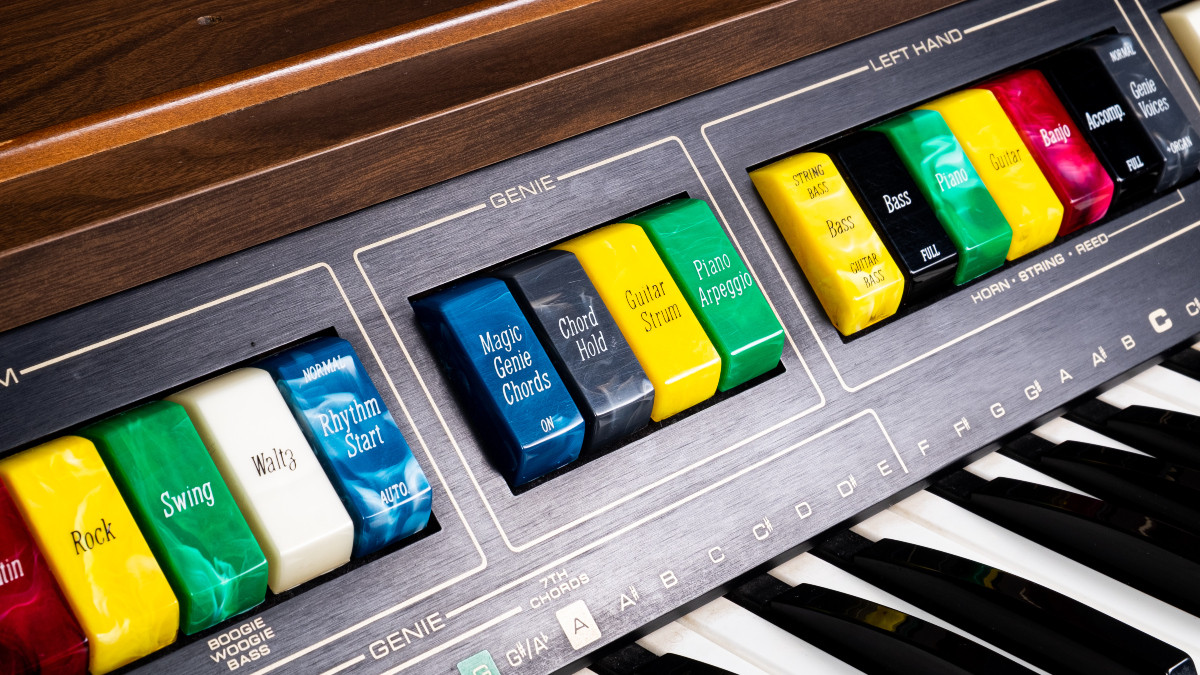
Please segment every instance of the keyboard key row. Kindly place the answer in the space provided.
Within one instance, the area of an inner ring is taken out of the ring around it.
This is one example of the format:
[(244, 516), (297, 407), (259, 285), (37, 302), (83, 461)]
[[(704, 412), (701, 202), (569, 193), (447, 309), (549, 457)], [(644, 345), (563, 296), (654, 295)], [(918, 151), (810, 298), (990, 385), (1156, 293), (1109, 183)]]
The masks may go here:
[[(1194, 590), (1200, 527), (1187, 515), (1196, 509), (1189, 468), (1146, 454), (1097, 431), (1108, 430), (1101, 422), (1089, 428), (1059, 417), (886, 510), (759, 577), (743, 582), (727, 595), (638, 641), (648, 660), (637, 672), (671, 672), (686, 657), (736, 673), (793, 672), (802, 667), (827, 672), (908, 673), (1037, 672), (1197, 672), (1189, 654), (1200, 654), (1200, 619)], [(1153, 415), (1187, 416), (1200, 409), (1200, 382), (1156, 366), (1101, 395), (1110, 402), (1131, 406), (1160, 401), (1176, 408)], [(1200, 449), (1200, 436), (1191, 435), (1191, 447)], [(630, 671), (614, 668), (603, 672), (618, 675)]]

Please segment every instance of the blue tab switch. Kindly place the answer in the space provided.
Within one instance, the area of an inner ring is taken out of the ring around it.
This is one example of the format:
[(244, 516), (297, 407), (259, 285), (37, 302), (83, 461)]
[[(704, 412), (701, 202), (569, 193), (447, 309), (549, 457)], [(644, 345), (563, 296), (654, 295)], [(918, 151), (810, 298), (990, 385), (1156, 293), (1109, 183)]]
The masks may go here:
[(271, 374), (354, 522), (355, 534), (352, 556), (361, 557), (425, 528), (430, 516), (432, 493), (429, 483), (350, 343), (338, 338), (317, 338), (255, 364)]
[(417, 317), (464, 401), (475, 410), (473, 416), (487, 432), (492, 460), (513, 485), (521, 485), (575, 460), (581, 451), (585, 424), (565, 385), (505, 283), (495, 279), (477, 279), (413, 302)]

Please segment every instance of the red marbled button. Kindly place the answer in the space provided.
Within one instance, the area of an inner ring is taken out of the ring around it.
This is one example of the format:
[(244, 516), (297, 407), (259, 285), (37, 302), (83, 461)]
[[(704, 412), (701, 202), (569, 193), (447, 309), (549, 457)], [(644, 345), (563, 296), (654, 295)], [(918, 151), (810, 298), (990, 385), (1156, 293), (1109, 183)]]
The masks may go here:
[(1022, 70), (992, 80), (978, 86), (992, 92), (1013, 124), (1022, 136), (1039, 166), (1065, 208), (1059, 236), (1068, 234), (1103, 217), (1112, 201), (1114, 186), (1111, 179), (1043, 75), (1036, 70)]
[(66, 604), (55, 580), (37, 548), (4, 484), (0, 482), (0, 675), (72, 675), (85, 673), (88, 666), (87, 640)]

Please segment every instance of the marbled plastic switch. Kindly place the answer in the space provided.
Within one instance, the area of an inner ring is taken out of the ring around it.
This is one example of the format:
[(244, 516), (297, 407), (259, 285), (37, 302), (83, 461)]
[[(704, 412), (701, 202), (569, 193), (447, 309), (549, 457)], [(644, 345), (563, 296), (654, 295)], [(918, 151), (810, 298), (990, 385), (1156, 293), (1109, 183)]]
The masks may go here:
[(582, 448), (585, 422), (541, 343), (504, 282), (497, 279), (474, 279), (414, 302), (413, 307), (427, 337), (440, 356), (447, 374), (468, 406), (468, 415), (482, 427), (485, 445), (497, 467), (513, 485), (521, 485), (576, 460)]
[(265, 600), (268, 572), (267, 561), (184, 409), (177, 404), (159, 400), (83, 428), (79, 434), (93, 441), (161, 565), (180, 603), (180, 630), (190, 635), (252, 608)]
[(10, 492), (88, 640), (90, 673), (102, 675), (173, 643), (179, 626), (179, 606), (168, 582), (92, 442), (80, 437), (66, 436), (25, 451), (0, 462), (0, 475), (8, 484)]
[(898, 308), (904, 292), (905, 280), (899, 268), (829, 156), (819, 152), (807, 152), (788, 157), (751, 172), (753, 182), (833, 325), (844, 335), (850, 335), (893, 315)]
[(1038, 66), (1045, 74), (1115, 182), (1114, 201), (1120, 203), (1168, 189), (1195, 172), (1200, 159), (1197, 137), (1181, 107), (1135, 40), (1130, 35), (1109, 35), (1100, 37), (1055, 55)]
[(584, 270), (572, 253), (559, 250), (545, 251), (500, 269), (496, 275), (505, 281), (556, 365), (585, 419), (584, 452), (606, 446), (644, 427), (649, 421), (654, 399), (654, 388)]
[(0, 481), (0, 673), (7, 675), (75, 675), (86, 670), (88, 663), (87, 640), (68, 607), (51, 572), (24, 523), (4, 484)]
[(926, 104), (922, 108), (939, 112), (961, 146), (1012, 230), (1012, 237), (1006, 259), (1014, 260), (1050, 243), (1055, 239), (1062, 223), (1063, 206), (1023, 141), (992, 93), (985, 89), (968, 89), (947, 95)]
[(278, 594), (349, 562), (354, 536), (353, 524), (269, 374), (259, 368), (242, 368), (195, 385), (168, 397), (185, 408), (268, 560), (268, 586)]
[(652, 242), (721, 356), (722, 371), (718, 389), (724, 392), (774, 368), (779, 363), (784, 343), (783, 329), (759, 286), (706, 202), (696, 199), (680, 199), (636, 214), (627, 221), (641, 226)]
[(957, 250), (893, 147), (885, 136), (877, 132), (862, 130), (823, 148), (834, 160), (846, 182), (873, 223), (906, 278), (905, 300), (917, 300), (951, 284), (958, 262)]
[(622, 331), (655, 389), (652, 420), (660, 421), (711, 397), (716, 391), (721, 372), (720, 356), (642, 228), (631, 223), (621, 223), (603, 227), (569, 240), (557, 247), (574, 253)]
[(1002, 265), (1009, 251), (1012, 238), (1012, 229), (955, 137), (939, 113), (929, 110), (913, 110), (887, 120), (870, 129), (884, 134), (889, 140), (941, 222), (956, 247), (959, 259), (954, 281), (961, 285)]
[(991, 91), (1017, 130), (1023, 137), (1030, 152), (1057, 195), (1064, 208), (1063, 222), (1059, 230), (1059, 236), (1068, 234), (1103, 217), (1112, 201), (1114, 187), (1112, 180), (1041, 72), (1036, 70), (1021, 70), (984, 83), (979, 87)]
[(350, 343), (337, 337), (322, 337), (262, 360), (255, 365), (270, 373), (356, 526), (352, 556), (361, 557), (422, 530), (428, 523), (433, 498), (430, 485), (385, 404)]

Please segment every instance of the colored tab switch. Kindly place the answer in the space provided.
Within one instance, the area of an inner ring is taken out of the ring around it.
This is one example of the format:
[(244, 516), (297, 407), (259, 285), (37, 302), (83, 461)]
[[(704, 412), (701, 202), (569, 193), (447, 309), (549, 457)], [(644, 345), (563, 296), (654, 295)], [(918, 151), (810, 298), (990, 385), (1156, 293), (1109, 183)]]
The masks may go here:
[(95, 675), (106, 673), (173, 643), (179, 624), (179, 606), (169, 584), (93, 444), (84, 438), (68, 436), (45, 443), (0, 462), (0, 473), (55, 576), (89, 643), (89, 671)]
[(278, 594), (349, 562), (354, 535), (353, 524), (267, 371), (256, 368), (242, 368), (206, 381), (170, 396), (169, 400), (184, 406), (268, 560), (268, 586)]
[(1012, 230), (1012, 237), (1006, 259), (1013, 260), (1053, 242), (1062, 224), (1063, 206), (1023, 141), (992, 93), (985, 89), (969, 89), (948, 95), (927, 104), (921, 108), (937, 111), (955, 136)]
[(270, 373), (355, 524), (354, 557), (364, 556), (421, 530), (428, 524), (433, 491), (379, 393), (349, 342), (339, 338), (325, 336), (265, 359), (255, 364)]
[(779, 363), (784, 343), (783, 329), (765, 297), (706, 202), (696, 199), (681, 199), (637, 214), (627, 220), (643, 228), (702, 324), (721, 357), (722, 373), (717, 388), (724, 392), (772, 369)]
[(521, 306), (571, 392), (585, 420), (584, 452), (609, 445), (642, 428), (649, 422), (654, 400), (654, 389), (626, 340), (575, 256), (568, 251), (552, 250), (542, 252), (499, 270), (496, 275), (505, 280), (517, 301)]
[(918, 300), (949, 285), (957, 267), (958, 255), (954, 245), (888, 139), (878, 132), (864, 130), (853, 134), (830, 145), (824, 149), (834, 160), (859, 203), (870, 218), (904, 274), (906, 281), (906, 300)]
[(720, 356), (642, 228), (631, 223), (620, 223), (603, 227), (565, 242), (557, 247), (574, 253), (620, 328), (654, 387), (655, 393), (651, 419), (660, 421), (709, 398), (715, 393), (721, 373)]
[(893, 315), (898, 307), (904, 292), (904, 279), (897, 265), (829, 156), (822, 153), (810, 152), (792, 156), (751, 172), (751, 178), (828, 316), (842, 335), (850, 335)]
[(939, 113), (928, 110), (911, 110), (871, 128), (886, 135), (958, 250), (959, 260), (954, 282), (961, 285), (1002, 265), (1010, 248), (1013, 233), (1007, 221), (957, 140)]
[(481, 438), (488, 446), (493, 461), (514, 486), (524, 484), (576, 460), (581, 450), (585, 431), (583, 418), (538, 338), (503, 281), (477, 278), (412, 303), (428, 339), (441, 358), (447, 374), (471, 407), (470, 416), (483, 426)]
[(180, 603), (180, 630), (190, 635), (252, 608), (264, 600), (267, 587), (267, 561), (184, 409), (176, 403), (157, 401), (86, 427), (79, 433), (95, 444), (162, 567)]
[(88, 663), (87, 640), (68, 607), (51, 572), (24, 523), (4, 484), (0, 481), (0, 673), (15, 675), (75, 675), (86, 670)]
[(1057, 54), (1039, 65), (1115, 181), (1114, 201), (1121, 203), (1167, 189), (1195, 173), (1200, 157), (1197, 137), (1182, 109), (1135, 40), (1127, 35), (1107, 35)]
[(1021, 70), (984, 83), (979, 87), (992, 92), (1019, 133), (1064, 207), (1064, 216), (1058, 235), (1066, 235), (1098, 220), (1104, 216), (1111, 202), (1114, 188), (1112, 180), (1041, 72), (1036, 70)]

